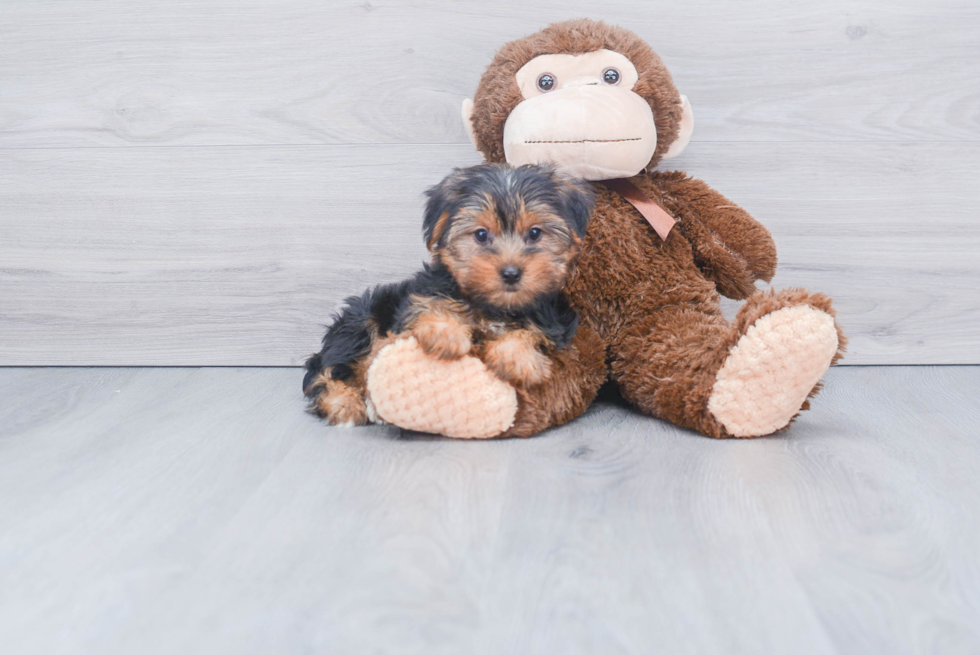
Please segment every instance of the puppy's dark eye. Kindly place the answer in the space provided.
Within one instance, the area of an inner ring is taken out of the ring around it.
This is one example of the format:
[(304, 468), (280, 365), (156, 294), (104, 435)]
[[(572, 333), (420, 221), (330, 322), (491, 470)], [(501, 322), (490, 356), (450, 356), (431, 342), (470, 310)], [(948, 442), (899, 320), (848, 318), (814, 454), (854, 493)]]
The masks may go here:
[(614, 68), (607, 68), (603, 73), (603, 81), (610, 85), (617, 85), (621, 78), (620, 74), (618, 70)]
[(534, 242), (538, 241), (542, 237), (543, 231), (537, 227), (533, 227), (528, 231), (527, 236), (528, 240)]
[(551, 73), (544, 73), (537, 78), (537, 86), (540, 91), (547, 92), (555, 88), (556, 84), (556, 79)]
[(489, 237), (489, 233), (487, 229), (482, 228), (477, 230), (473, 234), (474, 238), (477, 242), (482, 244), (487, 242)]

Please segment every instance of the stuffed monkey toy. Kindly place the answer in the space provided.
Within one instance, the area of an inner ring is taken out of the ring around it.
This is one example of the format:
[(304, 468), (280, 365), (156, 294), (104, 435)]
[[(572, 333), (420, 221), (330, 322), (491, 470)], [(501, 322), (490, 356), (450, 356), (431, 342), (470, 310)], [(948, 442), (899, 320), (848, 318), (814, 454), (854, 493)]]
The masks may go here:
[[(403, 427), (458, 437), (528, 436), (581, 415), (606, 379), (616, 381), (624, 398), (643, 412), (712, 437), (754, 437), (777, 432), (808, 406), (826, 370), (842, 356), (845, 342), (828, 297), (803, 290), (756, 291), (755, 280), (770, 281), (776, 270), (776, 250), (770, 233), (746, 212), (701, 181), (679, 172), (655, 172), (657, 163), (680, 154), (692, 135), (693, 119), (690, 103), (678, 92), (659, 56), (633, 32), (588, 19), (560, 22), (502, 47), (483, 75), (473, 100), (463, 101), (463, 118), (471, 139), (488, 162), (550, 164), (593, 183), (598, 197), (579, 261), (565, 289), (581, 320), (574, 342), (556, 354), (552, 377), (537, 387), (519, 390), (499, 381), (474, 357), (450, 362), (428, 358), (411, 341), (396, 342), (379, 351), (369, 370), (367, 388), (377, 417)], [(746, 301), (733, 322), (726, 320), (719, 307), (719, 294)]]

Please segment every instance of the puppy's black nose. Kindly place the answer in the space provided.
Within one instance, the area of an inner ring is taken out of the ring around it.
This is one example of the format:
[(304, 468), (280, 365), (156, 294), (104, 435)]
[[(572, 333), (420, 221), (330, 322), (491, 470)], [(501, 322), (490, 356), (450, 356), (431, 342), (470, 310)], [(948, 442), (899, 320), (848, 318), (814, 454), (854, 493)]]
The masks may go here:
[(501, 277), (506, 284), (515, 284), (522, 278), (522, 270), (516, 266), (511, 264), (504, 267), (500, 270)]

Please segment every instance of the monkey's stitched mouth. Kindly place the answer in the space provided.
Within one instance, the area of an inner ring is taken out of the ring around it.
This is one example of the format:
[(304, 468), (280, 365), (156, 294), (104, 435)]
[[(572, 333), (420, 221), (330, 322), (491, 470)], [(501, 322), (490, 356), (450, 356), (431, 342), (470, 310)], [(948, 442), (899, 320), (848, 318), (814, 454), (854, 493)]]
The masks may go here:
[(641, 141), (643, 138), (624, 138), (622, 139), (593, 139), (571, 140), (526, 140), (524, 144), (549, 144), (568, 143), (572, 144), (577, 143), (608, 143), (634, 141)]

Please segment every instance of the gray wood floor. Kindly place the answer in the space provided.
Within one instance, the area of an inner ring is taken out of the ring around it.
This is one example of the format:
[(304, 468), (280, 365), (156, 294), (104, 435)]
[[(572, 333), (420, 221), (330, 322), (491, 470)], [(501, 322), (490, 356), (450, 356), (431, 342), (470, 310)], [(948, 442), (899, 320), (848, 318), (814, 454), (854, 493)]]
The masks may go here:
[(0, 369), (0, 641), (4, 653), (972, 653), (980, 652), (980, 367), (852, 368), (831, 370), (821, 402), (782, 436), (751, 441), (714, 441), (681, 431), (606, 401), (566, 427), (523, 441), (462, 442), (404, 434), (393, 428), (329, 429), (302, 412), (298, 369)]

